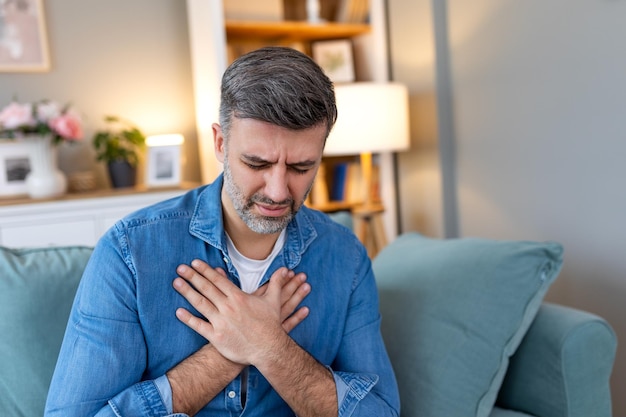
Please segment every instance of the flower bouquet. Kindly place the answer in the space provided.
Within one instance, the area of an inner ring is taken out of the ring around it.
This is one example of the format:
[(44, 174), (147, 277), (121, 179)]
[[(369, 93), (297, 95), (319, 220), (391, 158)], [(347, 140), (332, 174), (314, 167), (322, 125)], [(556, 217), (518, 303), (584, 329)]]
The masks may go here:
[(75, 110), (68, 105), (62, 107), (58, 102), (47, 100), (42, 100), (34, 103), (19, 103), (15, 101), (3, 108), (0, 112), (0, 137), (9, 138), (21, 138), (34, 135), (42, 137), (50, 136), (53, 144), (58, 144), (64, 141), (76, 141), (82, 139), (83, 135), (81, 118)]
[(67, 180), (64, 173), (57, 166), (57, 151), (56, 146), (62, 142), (74, 142), (83, 138), (82, 123), (78, 113), (68, 105), (62, 106), (56, 102), (47, 100), (43, 100), (33, 103), (19, 103), (15, 101), (3, 108), (0, 112), (0, 138), (19, 140), (27, 144), (30, 150), (29, 158), (30, 168), (25, 180), (29, 195), (33, 198), (45, 198), (54, 197), (64, 194), (67, 188)]

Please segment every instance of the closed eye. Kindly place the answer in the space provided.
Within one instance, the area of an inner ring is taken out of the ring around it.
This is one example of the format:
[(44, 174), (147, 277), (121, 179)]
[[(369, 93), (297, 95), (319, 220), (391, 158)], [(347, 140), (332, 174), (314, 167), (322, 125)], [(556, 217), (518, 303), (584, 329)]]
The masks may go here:
[(289, 166), (289, 168), (297, 174), (302, 175), (306, 174), (311, 168), (312, 167), (303, 167), (293, 166)]
[(256, 164), (244, 162), (245, 165), (251, 169), (257, 171), (267, 168), (270, 165), (266, 164)]

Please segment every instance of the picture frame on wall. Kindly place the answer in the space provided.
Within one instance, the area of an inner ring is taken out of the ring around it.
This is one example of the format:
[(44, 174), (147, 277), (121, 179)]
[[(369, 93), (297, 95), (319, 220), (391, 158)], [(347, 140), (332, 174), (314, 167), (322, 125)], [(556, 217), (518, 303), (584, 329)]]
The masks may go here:
[(31, 169), (31, 162), (30, 147), (25, 143), (16, 140), (0, 139), (0, 197), (15, 197), (27, 194), (26, 178)]
[(48, 71), (50, 67), (43, 0), (13, 0), (0, 2), (0, 72), (39, 72)]
[(355, 77), (353, 51), (352, 42), (348, 39), (339, 40), (319, 41), (312, 43), (311, 50), (313, 59), (324, 71), (331, 80), (336, 83), (346, 83), (355, 81)]

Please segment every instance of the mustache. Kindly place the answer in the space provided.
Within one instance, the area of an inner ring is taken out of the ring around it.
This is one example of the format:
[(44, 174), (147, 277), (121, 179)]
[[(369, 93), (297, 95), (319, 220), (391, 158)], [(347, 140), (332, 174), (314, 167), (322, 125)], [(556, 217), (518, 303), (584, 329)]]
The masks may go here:
[(256, 203), (260, 203), (270, 205), (284, 206), (287, 205), (292, 206), (294, 202), (293, 198), (288, 198), (284, 200), (280, 201), (276, 201), (266, 196), (259, 194), (255, 194), (250, 197), (248, 204), (249, 207)]

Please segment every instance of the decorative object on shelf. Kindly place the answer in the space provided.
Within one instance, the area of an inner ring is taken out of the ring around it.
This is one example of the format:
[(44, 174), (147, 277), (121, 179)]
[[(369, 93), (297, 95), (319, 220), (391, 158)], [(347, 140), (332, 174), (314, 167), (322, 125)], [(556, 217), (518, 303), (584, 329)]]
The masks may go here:
[(2, 18), (2, 35), (0, 45), (0, 72), (20, 72), (47, 71), (49, 67), (49, 60), (43, 4), (43, 0), (20, 0), (18, 1), (4, 1), (0, 3), (0, 14)]
[(74, 172), (68, 175), (69, 187), (71, 192), (81, 193), (95, 190), (96, 186), (96, 180), (95, 173), (90, 170), (86, 171), (80, 171)]
[[(57, 168), (57, 145), (65, 141), (72, 142), (82, 139), (83, 134), (81, 118), (75, 110), (68, 105), (62, 107), (58, 102), (47, 100), (42, 100), (34, 103), (21, 103), (14, 101), (0, 111), (0, 137), (12, 139), (23, 144), (22, 150), (24, 156), (10, 163), (22, 163), (22, 170), (28, 160), (28, 172), (24, 179), (25, 190), (31, 198), (49, 198), (56, 197), (65, 193), (67, 189), (67, 181), (63, 172)], [(14, 178), (18, 183), (22, 178)], [(9, 176), (8, 170), (5, 174)]]
[(180, 134), (163, 134), (157, 135), (149, 136), (146, 141), (148, 147), (147, 158), (146, 186), (151, 187), (168, 186), (179, 185), (181, 181), (181, 146), (184, 141), (184, 137)]
[(28, 191), (26, 184), (26, 177), (31, 169), (31, 151), (29, 145), (21, 141), (6, 139), (0, 140), (0, 197), (14, 197), (23, 195), (27, 195)]
[(355, 78), (352, 43), (350, 39), (343, 39), (339, 40), (319, 41), (312, 43), (312, 57), (324, 71), (329, 78), (335, 83), (342, 83), (353, 82)]
[(107, 129), (97, 131), (94, 135), (93, 140), (93, 144), (96, 150), (97, 160), (106, 162), (111, 183), (113, 188), (122, 188), (135, 186), (136, 180), (137, 167), (139, 160), (139, 153), (144, 150), (146, 138), (142, 131), (131, 122), (116, 116), (105, 116), (104, 121), (109, 125)]
[(360, 155), (362, 184), (363, 205), (352, 211), (355, 217), (355, 231), (363, 243), (367, 243), (368, 251), (372, 257), (386, 244), (386, 237), (380, 216), (384, 210), (382, 203), (372, 198), (376, 193), (372, 169), (372, 153), (400, 151), (408, 149), (410, 140), (409, 132), (408, 93), (406, 86), (396, 83), (359, 82), (350, 84), (336, 85), (335, 90), (338, 112), (338, 119), (327, 140), (323, 155)]
[(320, 15), (321, 9), (320, 0), (306, 0), (306, 7), (307, 21), (314, 24), (319, 23), (323, 21)]
[(63, 195), (67, 190), (67, 180), (65, 175), (57, 166), (57, 147), (53, 144), (53, 140), (51, 135), (36, 136), (32, 135), (23, 139), (29, 146), (31, 150), (31, 170), (26, 179), (26, 185), (30, 198), (51, 198)]

